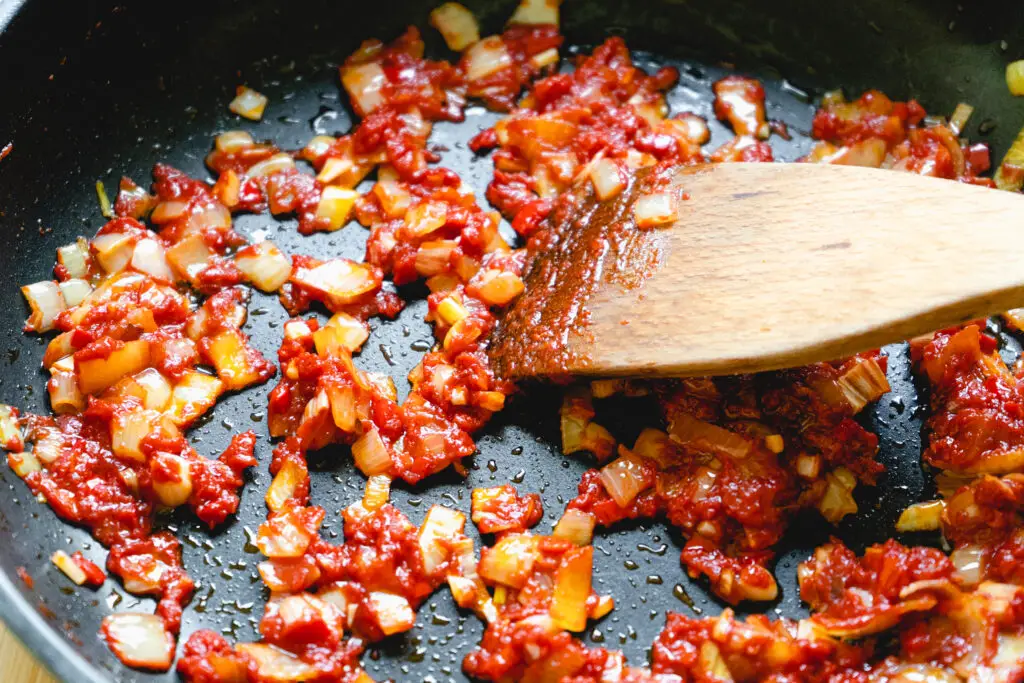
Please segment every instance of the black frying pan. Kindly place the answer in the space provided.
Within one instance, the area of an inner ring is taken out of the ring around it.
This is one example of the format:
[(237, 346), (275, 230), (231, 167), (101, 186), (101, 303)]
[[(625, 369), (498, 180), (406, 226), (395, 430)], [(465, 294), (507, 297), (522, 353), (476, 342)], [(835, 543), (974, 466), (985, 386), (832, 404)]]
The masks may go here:
[[(60, 2), (56, 0), (0, 0), (0, 147), (13, 140), (14, 152), (0, 163), (0, 279), (7, 304), (0, 309), (0, 401), (45, 412), (44, 374), (39, 368), (44, 342), (19, 332), (26, 313), (16, 287), (50, 277), (55, 248), (81, 234), (91, 236), (102, 223), (93, 189), (98, 178), (114, 189), (122, 173), (146, 184), (153, 163), (163, 160), (204, 178), (203, 158), (215, 132), (242, 126), (287, 148), (298, 148), (316, 131), (339, 134), (351, 126), (334, 68), (364, 37), (392, 38), (408, 23), (418, 23), (441, 56), (444, 47), (425, 23), (433, 2), (305, 1)], [(1009, 97), (1002, 73), (1006, 62), (1024, 57), (1024, 6), (1019, 1), (885, 0), (739, 2), (735, 0), (565, 1), (563, 29), (571, 44), (592, 45), (612, 33), (623, 34), (632, 48), (681, 66), (682, 82), (668, 97), (675, 110), (688, 108), (711, 119), (709, 84), (731, 65), (766, 79), (770, 117), (785, 121), (795, 133), (808, 132), (813, 106), (804, 95), (843, 85), (852, 95), (876, 86), (895, 98), (918, 97), (930, 112), (947, 115), (963, 99), (977, 108), (966, 134), (991, 144), (996, 163), (1024, 121), (1024, 100)], [(96, 634), (103, 615), (136, 601), (112, 581), (97, 591), (75, 588), (48, 562), (53, 550), (79, 548), (102, 564), (104, 552), (86, 533), (60, 523), (48, 508), (35, 502), (15, 475), (3, 467), (0, 503), (0, 615), (56, 675), (70, 682), (176, 680), (175, 674), (147, 675), (123, 669)], [(269, 385), (226, 398), (191, 435), (200, 454), (218, 454), (233, 431), (252, 427), (264, 434), (257, 451), (262, 464), (246, 487), (237, 521), (213, 535), (186, 514), (164, 520), (184, 538), (184, 564), (201, 585), (185, 615), (182, 634), (205, 626), (243, 640), (254, 640), (264, 597), (243, 528), (254, 530), (266, 515), (263, 502), (270, 448), (262, 422)], [(834, 529), (811, 517), (796, 520), (776, 563), (782, 597), (767, 610), (795, 618), (805, 614), (796, 592), (795, 565), (834, 532), (856, 549), (890, 536), (897, 513), (909, 502), (929, 494), (931, 477), (919, 468), (921, 402), (902, 346), (890, 348), (892, 392), (864, 417), (881, 436), (880, 458), (889, 469), (877, 488), (860, 491), (861, 513)], [(497, 417), (482, 434), (468, 481), (443, 473), (413, 490), (398, 485), (392, 500), (418, 524), (429, 503), (443, 497), (468, 511), (470, 488), (515, 480), (526, 491), (541, 491), (547, 511), (540, 530), (558, 518), (588, 462), (558, 453), (558, 391), (539, 387)], [(680, 539), (660, 523), (602, 531), (595, 540), (596, 590), (614, 594), (618, 607), (585, 637), (625, 651), (632, 664), (642, 664), (667, 610), (718, 612), (721, 608), (700, 583), (687, 580), (678, 563)], [(483, 631), (475, 617), (457, 612), (445, 590), (424, 604), (415, 630), (371, 648), (364, 665), (376, 680), (463, 680), (461, 661)], [(420, 301), (393, 323), (378, 323), (360, 363), (400, 378), (414, 365), (431, 334)], [(292, 222), (243, 215), (235, 224), (244, 235), (265, 228), (287, 252), (361, 257), (366, 232), (355, 225), (339, 233), (299, 237)], [(313, 501), (333, 511), (362, 496), (363, 480), (342, 447), (314, 455)], [(482, 193), (491, 173), (489, 160), (475, 160), (464, 145), (469, 136), (495, 119), (484, 113), (461, 125), (438, 124), (433, 140), (449, 149), (443, 161)], [(272, 298), (255, 294), (248, 331), (261, 351), (273, 358), (286, 314)], [(239, 83), (249, 83), (272, 98), (263, 123), (241, 125), (226, 107)], [(651, 408), (641, 403), (605, 405), (602, 419), (629, 443)], [(488, 30), (499, 30), (514, 2), (468, 2)], [(793, 160), (809, 147), (807, 139), (797, 134), (791, 143), (772, 138), (777, 158)], [(712, 121), (712, 147), (729, 138), (726, 129)], [(340, 517), (328, 515), (327, 534), (340, 534)], [(20, 567), (33, 577), (34, 589), (17, 577)], [(1020, 347), (1004, 335), (1007, 358)]]

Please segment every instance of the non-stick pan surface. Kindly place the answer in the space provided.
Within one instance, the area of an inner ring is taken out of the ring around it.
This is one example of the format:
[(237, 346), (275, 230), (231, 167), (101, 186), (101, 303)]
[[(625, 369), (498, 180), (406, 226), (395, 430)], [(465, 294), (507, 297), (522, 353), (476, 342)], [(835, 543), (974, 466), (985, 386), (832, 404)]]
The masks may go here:
[[(300, 147), (315, 133), (344, 133), (351, 125), (334, 67), (365, 37), (392, 38), (411, 22), (424, 28), (431, 3), (314, 1), (126, 3), (0, 0), (0, 79), (0, 148), (13, 141), (13, 153), (0, 163), (0, 400), (33, 411), (46, 411), (41, 338), (21, 335), (25, 311), (16, 287), (49, 277), (56, 247), (103, 225), (93, 187), (98, 178), (114, 189), (122, 173), (144, 184), (155, 161), (166, 161), (200, 178), (213, 133), (240, 127), (289, 149)], [(959, 100), (977, 106), (967, 135), (991, 143), (997, 161), (1024, 120), (1024, 101), (1010, 98), (1003, 79), (1004, 63), (1024, 56), (1024, 10), (1018, 0), (1002, 3), (893, 0), (737, 2), (730, 1), (600, 2), (565, 0), (563, 28), (571, 44), (593, 45), (611, 34), (624, 35), (643, 63), (679, 65), (683, 81), (668, 95), (673, 111), (692, 110), (712, 120), (712, 149), (730, 136), (711, 114), (710, 82), (734, 68), (765, 78), (770, 116), (788, 124), (793, 142), (772, 138), (777, 158), (793, 160), (807, 149), (813, 97), (837, 85), (854, 94), (874, 86), (897, 98), (918, 97), (931, 113), (949, 113)], [(149, 675), (123, 669), (96, 635), (103, 615), (139, 603), (112, 580), (97, 591), (75, 588), (48, 562), (53, 550), (84, 548), (87, 556), (102, 563), (104, 552), (85, 532), (64, 525), (5, 467), (0, 472), (0, 614), (52, 670), (68, 682), (175, 680), (175, 674)], [(223, 399), (190, 438), (204, 456), (219, 453), (233, 432), (251, 428), (263, 436), (256, 451), (261, 463), (244, 490), (238, 519), (213, 534), (186, 514), (165, 519), (183, 538), (185, 566), (200, 585), (183, 621), (183, 636), (200, 627), (219, 629), (239, 640), (254, 639), (265, 596), (247, 534), (262, 522), (270, 447), (264, 420), (268, 385)], [(559, 389), (538, 386), (519, 398), (482, 432), (468, 481), (447, 472), (417, 487), (397, 486), (392, 499), (417, 524), (431, 502), (446, 502), (468, 512), (470, 489), (509, 481), (543, 496), (546, 513), (539, 530), (547, 530), (573, 495), (587, 458), (564, 459), (557, 448)], [(919, 467), (922, 398), (911, 379), (904, 347), (889, 348), (891, 393), (866, 413), (868, 425), (881, 436), (881, 461), (888, 467), (877, 488), (860, 491), (861, 513), (834, 529), (809, 516), (794, 522), (776, 562), (782, 597), (766, 611), (795, 618), (805, 614), (796, 591), (795, 566), (833, 532), (857, 549), (888, 537), (901, 507), (929, 493), (931, 477)], [(595, 588), (615, 595), (617, 609), (586, 634), (586, 640), (625, 650), (631, 663), (642, 664), (667, 610), (715, 614), (723, 608), (698, 582), (687, 580), (678, 562), (680, 538), (659, 522), (600, 531), (595, 541)], [(369, 651), (364, 664), (377, 680), (465, 680), (460, 662), (483, 630), (475, 617), (459, 612), (443, 589), (421, 608), (416, 628)], [(402, 292), (416, 301), (394, 322), (378, 322), (360, 361), (364, 368), (391, 373), (399, 383), (430, 343), (421, 290)], [(235, 225), (247, 237), (263, 230), (288, 252), (360, 258), (366, 232), (354, 224), (339, 233), (300, 237), (293, 221), (242, 215)], [(364, 481), (341, 446), (313, 455), (313, 501), (334, 513), (361, 496)], [(464, 143), (496, 117), (475, 107), (462, 125), (438, 124), (432, 142), (444, 149), (442, 158), (481, 194), (492, 173), (489, 159), (475, 159)], [(260, 351), (273, 359), (286, 315), (273, 298), (255, 294), (248, 329)], [(605, 404), (601, 418), (627, 443), (654, 411), (642, 402)], [(246, 83), (271, 96), (263, 122), (243, 123), (226, 110), (236, 85)], [(497, 31), (511, 10), (509, 2), (469, 3), (487, 28)], [(329, 513), (325, 533), (334, 538), (341, 533), (340, 516)], [(434, 34), (424, 30), (438, 56), (446, 53)], [(1008, 359), (1020, 347), (1004, 335)]]

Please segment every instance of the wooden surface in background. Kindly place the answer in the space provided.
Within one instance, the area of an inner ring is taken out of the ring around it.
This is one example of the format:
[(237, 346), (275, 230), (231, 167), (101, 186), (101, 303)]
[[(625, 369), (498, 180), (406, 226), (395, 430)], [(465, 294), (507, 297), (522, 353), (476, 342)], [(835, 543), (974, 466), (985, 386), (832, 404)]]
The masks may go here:
[(46, 671), (22, 645), (10, 631), (0, 622), (0, 681), (7, 683), (57, 683), (55, 679)]

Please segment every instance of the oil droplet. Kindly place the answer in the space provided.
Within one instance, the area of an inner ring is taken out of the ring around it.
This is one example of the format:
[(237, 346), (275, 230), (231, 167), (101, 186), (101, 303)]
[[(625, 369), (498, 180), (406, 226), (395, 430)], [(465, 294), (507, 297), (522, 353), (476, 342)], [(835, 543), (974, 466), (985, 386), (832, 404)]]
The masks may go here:
[(511, 454), (514, 455), (521, 455), (523, 452), (523, 447), (521, 446), (516, 446), (516, 447), (512, 449)]
[(626, 569), (631, 571), (639, 568), (639, 564), (631, 559), (626, 559), (623, 564)]
[(590, 635), (591, 641), (597, 643), (604, 643), (605, 639), (604, 633), (599, 629), (595, 628)]
[(432, 616), (431, 624), (441, 626), (447, 625), (450, 623), (450, 619), (441, 615), (436, 615), (436, 614)]
[(430, 350), (432, 346), (432, 342), (430, 340), (422, 339), (413, 341), (410, 345), (411, 350), (418, 352), (426, 352)]
[(244, 552), (251, 554), (259, 553), (260, 551), (256, 543), (256, 534), (247, 526), (243, 528), (246, 538), (246, 542), (243, 548)]
[(663, 585), (663, 578), (659, 575), (649, 575), (646, 579), (647, 584), (654, 585)]
[(383, 343), (378, 345), (381, 353), (385, 360), (389, 365), (394, 366), (395, 364), (393, 360), (392, 351), (389, 345)]
[(525, 470), (520, 469), (511, 479), (511, 481), (518, 484), (523, 482), (525, 478)]
[(703, 611), (695, 605), (691, 597), (690, 597), (682, 584), (676, 584), (673, 588), (673, 595), (696, 613), (699, 614)]
[(321, 106), (318, 114), (310, 119), (310, 126), (315, 135), (330, 135), (329, 127), (338, 117), (340, 113), (325, 106)]
[(496, 472), (498, 468), (497, 462), (492, 459), (486, 463), (487, 469), (491, 472)]
[(646, 544), (639, 544), (636, 546), (638, 551), (650, 553), (659, 556), (663, 556), (666, 554), (668, 547), (666, 544), (662, 544), (657, 547), (652, 547)]

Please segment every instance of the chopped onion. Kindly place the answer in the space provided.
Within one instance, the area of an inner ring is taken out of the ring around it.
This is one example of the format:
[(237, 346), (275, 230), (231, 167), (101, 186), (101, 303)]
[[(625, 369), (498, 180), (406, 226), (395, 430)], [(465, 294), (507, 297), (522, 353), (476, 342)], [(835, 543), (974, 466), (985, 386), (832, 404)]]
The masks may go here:
[(75, 373), (71, 372), (58, 372), (54, 373), (47, 385), (52, 410), (58, 414), (69, 414), (78, 413), (86, 408), (86, 399), (79, 389)]
[(108, 196), (105, 190), (104, 184), (101, 181), (97, 180), (95, 186), (102, 217), (109, 219), (113, 217), (114, 213)]
[(539, 69), (559, 63), (560, 57), (557, 48), (551, 47), (535, 55), (530, 58), (530, 63), (534, 68)]
[(404, 226), (414, 237), (421, 238), (430, 234), (444, 226), (447, 221), (447, 204), (439, 201), (427, 201), (416, 205), (407, 211), (404, 218)]
[(306, 477), (306, 473), (298, 464), (291, 460), (286, 460), (275, 476), (265, 495), (265, 500), (269, 509), (274, 512), (281, 512), (285, 507), (287, 502), (292, 498), (299, 486)]
[(358, 417), (356, 407), (355, 390), (349, 386), (342, 386), (332, 383), (327, 388), (331, 411), (335, 426), (346, 434), (352, 434), (355, 430)]
[(324, 357), (339, 356), (339, 348), (351, 353), (358, 351), (369, 336), (369, 328), (364, 322), (344, 312), (340, 312), (333, 315), (326, 325), (313, 333), (314, 343), (318, 354)]
[(151, 351), (149, 341), (136, 340), (123, 343), (121, 347), (114, 350), (105, 358), (95, 358), (75, 363), (79, 387), (83, 394), (95, 394), (113, 385), (126, 376), (133, 375), (149, 366)]
[(627, 453), (602, 468), (599, 477), (602, 484), (609, 494), (621, 508), (625, 508), (644, 490), (653, 485), (653, 481), (645, 476), (644, 467), (638, 458), (631, 454)]
[(964, 130), (974, 110), (974, 106), (962, 102), (957, 105), (949, 122), (949, 127), (955, 136), (959, 136)]
[(661, 468), (666, 468), (675, 464), (676, 456), (671, 439), (666, 433), (660, 430), (646, 427), (637, 438), (632, 451), (640, 457), (656, 462)]
[(476, 290), (482, 300), (490, 306), (506, 306), (524, 290), (525, 286), (521, 278), (514, 273), (498, 270), (488, 270), (478, 274), (481, 283), (476, 285)]
[(354, 66), (341, 67), (341, 78), (343, 86), (351, 98), (353, 107), (359, 116), (364, 117), (385, 103), (385, 99), (382, 93), (382, 88), (387, 83), (387, 78), (380, 64), (374, 61)]
[(363, 506), (368, 510), (373, 511), (378, 509), (388, 502), (390, 495), (391, 476), (381, 474), (370, 476), (367, 481), (363, 498)]
[(358, 439), (354, 442), (351, 448), (355, 464), (364, 475), (370, 476), (387, 472), (392, 468), (392, 459), (387, 447), (375, 427), (371, 427)]
[(1009, 191), (1019, 191), (1024, 185), (1024, 128), (1022, 128), (1004, 157), (994, 176), (994, 180), (998, 189)]
[(456, 2), (446, 2), (432, 11), (430, 15), (430, 22), (442, 35), (449, 49), (459, 53), (467, 47), (480, 40), (479, 28), (476, 20), (472, 12), (462, 5)]
[(174, 282), (174, 277), (168, 264), (164, 248), (159, 242), (154, 239), (147, 238), (139, 241), (135, 246), (131, 262), (132, 268), (149, 275), (155, 279), (166, 282)]
[(670, 194), (662, 192), (642, 196), (638, 198), (633, 208), (633, 212), (637, 227), (644, 228), (662, 226), (674, 222), (677, 218), (673, 199)]
[(553, 594), (550, 610), (551, 617), (560, 628), (570, 631), (579, 632), (585, 630), (588, 616), (587, 603), (591, 591), (593, 546), (588, 545), (567, 553), (555, 574)]
[(570, 508), (565, 511), (555, 527), (552, 534), (555, 537), (567, 539), (579, 546), (585, 546), (591, 543), (596, 520), (593, 515), (575, 508)]
[(75, 243), (60, 247), (57, 254), (58, 262), (63, 266), (70, 277), (83, 279), (88, 277), (91, 257), (90, 256), (88, 243), (85, 239), (80, 237)]
[(107, 233), (94, 238), (91, 244), (101, 268), (108, 273), (113, 273), (122, 271), (130, 264), (135, 246), (135, 237), (127, 234), (113, 233)]
[(241, 643), (236, 646), (237, 650), (251, 659), (255, 663), (259, 679), (268, 683), (296, 683), (317, 678), (320, 674), (316, 669), (289, 652), (268, 645), (253, 643)]
[(983, 576), (985, 550), (983, 546), (967, 545), (956, 549), (950, 554), (950, 559), (956, 568), (956, 575), (960, 582), (967, 586), (973, 586), (979, 584)]
[(815, 479), (819, 476), (822, 462), (821, 456), (803, 453), (797, 457), (795, 467), (797, 472), (800, 476), (811, 480)]
[(685, 446), (711, 452), (734, 459), (743, 459), (748, 455), (753, 445), (748, 439), (739, 434), (686, 414), (679, 414), (671, 422), (669, 426), (669, 432), (672, 439)]
[(358, 163), (352, 159), (343, 157), (330, 157), (325, 162), (316, 179), (326, 185), (348, 188), (354, 188), (373, 168), (373, 164)]
[(172, 388), (170, 382), (157, 370), (153, 368), (147, 368), (133, 378), (143, 392), (143, 407), (148, 410), (162, 411), (171, 402)]
[(39, 472), (43, 467), (34, 452), (23, 451), (21, 452), (12, 452), (8, 454), (8, 463), (18, 476), (23, 479), (33, 472)]
[(359, 194), (353, 190), (334, 186), (328, 186), (323, 189), (320, 201), (316, 210), (316, 218), (324, 221), (328, 231), (338, 230), (346, 224)]
[(602, 201), (610, 199), (618, 195), (625, 189), (627, 182), (623, 170), (615, 160), (604, 158), (600, 158), (591, 166), (589, 175), (598, 199)]
[(525, 584), (540, 553), (537, 544), (538, 538), (527, 534), (510, 534), (501, 538), (493, 547), (483, 549), (478, 571), (481, 577), (494, 583), (501, 584), (520, 590)]
[(268, 158), (253, 165), (246, 170), (246, 175), (253, 178), (267, 176), (294, 169), (295, 165), (294, 159), (288, 153), (278, 153)]
[(311, 162), (321, 158), (328, 152), (335, 141), (334, 137), (323, 135), (316, 135), (307, 144), (302, 153), (303, 158)]
[[(151, 473), (151, 477), (153, 490), (161, 504), (169, 508), (177, 507), (187, 502), (192, 493), (193, 487), (190, 464), (188, 460), (179, 455), (157, 451), (150, 457), (150, 469), (158, 468), (161, 473), (159, 477)], [(167, 478), (167, 473), (174, 473), (176, 478)]]
[(238, 329), (228, 329), (207, 340), (206, 353), (227, 390), (238, 390), (259, 382), (266, 378), (261, 373), (261, 369), (255, 366), (250, 359), (251, 348), (248, 344), (245, 335)]
[(245, 86), (239, 86), (236, 90), (236, 96), (229, 105), (229, 110), (249, 120), (257, 121), (261, 119), (269, 99), (262, 94)]
[(613, 597), (609, 595), (601, 595), (594, 604), (588, 615), (590, 619), (598, 620), (610, 613), (614, 608), (615, 603)]
[(387, 636), (410, 630), (415, 622), (415, 613), (407, 599), (403, 596), (381, 591), (375, 591), (370, 593), (366, 600), (366, 606), (376, 620), (379, 627), (386, 637)]
[(164, 224), (183, 217), (187, 214), (189, 207), (189, 202), (185, 200), (169, 200), (158, 203), (151, 213), (150, 220), (157, 225)]
[[(141, 448), (142, 441), (152, 432), (157, 431), (161, 415), (155, 411), (137, 410), (116, 414), (110, 424), (111, 438), (111, 449), (118, 457), (139, 462), (146, 462), (146, 457)], [(172, 434), (176, 434), (178, 430), (174, 429)]]
[(45, 332), (51, 330), (58, 315), (66, 309), (66, 304), (58, 284), (53, 281), (44, 281), (21, 287), (22, 293), (31, 308), (31, 313), (26, 323), (27, 328), (36, 332)]
[(58, 284), (62, 296), (67, 307), (70, 308), (77, 306), (92, 292), (93, 288), (87, 280), (79, 279), (76, 278), (67, 280)]
[(183, 279), (194, 281), (197, 277), (209, 264), (214, 255), (213, 251), (208, 247), (203, 236), (198, 233), (192, 233), (171, 247), (166, 253), (167, 260), (176, 273)]
[(438, 305), (436, 311), (438, 316), (443, 323), (450, 326), (455, 324), (468, 316), (469, 312), (457, 298), (453, 295), (445, 298)]
[(425, 572), (429, 575), (434, 575), (451, 556), (451, 542), (461, 535), (465, 527), (466, 518), (463, 513), (444, 506), (435, 504), (430, 508), (420, 528), (418, 536), (418, 541)]
[(172, 401), (169, 414), (174, 422), (180, 427), (188, 425), (204, 413), (215, 404), (217, 398), (224, 388), (220, 379), (198, 371), (191, 371), (179, 380), (172, 392)]
[(373, 191), (386, 214), (392, 218), (404, 218), (412, 199), (410, 194), (403, 183), (395, 179), (380, 178), (380, 170), (378, 176), (378, 181), (374, 186)]
[(901, 532), (920, 531), (931, 531), (939, 529), (941, 525), (941, 520), (944, 504), (942, 500), (935, 500), (916, 503), (909, 506), (902, 512), (896, 524), (897, 530)]
[(846, 371), (838, 380), (838, 386), (855, 414), (860, 412), (865, 405), (876, 400), (891, 389), (884, 372), (873, 358), (859, 358), (853, 367)]
[(559, 26), (559, 7), (561, 0), (522, 0), (509, 20), (509, 24), (541, 25), (548, 24)]
[(311, 533), (306, 525), (302, 508), (289, 508), (285, 512), (272, 514), (266, 522), (260, 525), (257, 535), (257, 545), (262, 553), (271, 559), (296, 558), (304, 555), (315, 535), (315, 531)]
[(459, 243), (454, 240), (435, 240), (422, 243), (417, 250), (415, 258), (415, 267), (418, 274), (425, 277), (429, 277), (446, 272), (450, 265), (451, 255)]
[(464, 54), (466, 78), (470, 82), (480, 80), (503, 69), (513, 66), (513, 60), (504, 42), (500, 36), (489, 36), (471, 46)]
[(709, 639), (700, 644), (698, 664), (703, 675), (707, 680), (726, 682), (732, 682), (734, 679), (717, 645)]
[(1008, 88), (1011, 94), (1017, 96), (1024, 96), (1024, 60), (1018, 60), (1007, 65), (1006, 72), (1006, 79)]
[(767, 449), (773, 453), (778, 454), (783, 452), (785, 445), (783, 436), (778, 434), (773, 434), (765, 437), (764, 441)]
[(852, 473), (843, 466), (826, 475), (827, 485), (823, 496), (818, 506), (819, 511), (826, 519), (834, 524), (839, 522), (842, 518), (849, 514), (855, 514), (859, 509), (853, 498), (852, 494), (856, 484), (856, 480)]
[(102, 622), (102, 631), (112, 651), (126, 666), (155, 671), (164, 671), (169, 668), (173, 657), (175, 643), (173, 635), (167, 631), (162, 618), (153, 614), (130, 613), (118, 613), (107, 616)]
[(57, 550), (51, 557), (51, 562), (56, 566), (75, 584), (81, 586), (86, 582), (87, 578), (85, 573), (66, 552), (62, 550)]
[(243, 151), (255, 144), (252, 135), (245, 131), (238, 130), (234, 131), (229, 131), (216, 136), (215, 141), (215, 146), (216, 150), (224, 154), (231, 154)]
[(261, 290), (268, 293), (276, 291), (289, 279), (292, 271), (292, 260), (287, 256), (270, 240), (264, 240), (256, 244), (251, 245), (238, 252), (235, 257), (235, 264), (249, 282)]
[(367, 264), (354, 262), (343, 258), (336, 258), (310, 269), (300, 267), (293, 272), (292, 281), (321, 295), (327, 300), (329, 306), (338, 307), (354, 302), (360, 297), (378, 287), (378, 282), (374, 277), (372, 269)]

